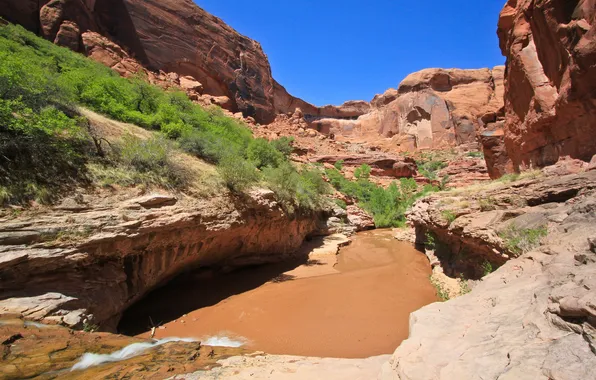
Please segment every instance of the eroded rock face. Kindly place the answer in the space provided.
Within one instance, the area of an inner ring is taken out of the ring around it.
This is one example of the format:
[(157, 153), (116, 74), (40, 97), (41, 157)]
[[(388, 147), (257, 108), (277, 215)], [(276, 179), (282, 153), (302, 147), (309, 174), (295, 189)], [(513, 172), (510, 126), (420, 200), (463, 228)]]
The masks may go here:
[(577, 0), (561, 1), (555, 0), (537, 1), (533, 0), (519, 1), (509, 0), (501, 12), (498, 31), (502, 53), (507, 57), (507, 69), (505, 81), (505, 144), (515, 169), (536, 166), (540, 167), (553, 164), (563, 155), (587, 161), (596, 153), (593, 137), (596, 133), (596, 38), (596, 2), (592, 0)]
[[(416, 227), (420, 242), (426, 230), (435, 232), (439, 241), (451, 248), (450, 253), (438, 251), (435, 265), (440, 265), (449, 276), (472, 276), (480, 263), (492, 262), (493, 269), (502, 264), (493, 274), (476, 273), (484, 277), (474, 287), (470, 293), (447, 302), (429, 305), (412, 314), (410, 322), (410, 336), (395, 352), (390, 362), (385, 365), (379, 379), (408, 380), (497, 378), (502, 379), (594, 379), (596, 325), (595, 290), (596, 251), (594, 241), (596, 234), (596, 175), (590, 171), (583, 173), (521, 180), (508, 185), (498, 184), (425, 198), (417, 202), (408, 218)], [(529, 247), (525, 253), (511, 254), (510, 245), (500, 232), (513, 224), (521, 228), (546, 227), (548, 232), (540, 246)], [(456, 218), (452, 222), (445, 219), (445, 210), (452, 212)]]
[[(503, 106), (503, 79), (504, 67), (498, 66), (492, 69), (462, 70), (427, 69), (410, 75), (402, 82), (397, 90), (391, 89), (373, 99), (368, 107), (359, 107), (360, 115), (354, 111), (351, 118), (328, 115), (317, 119), (309, 120), (311, 127), (327, 135), (341, 136), (351, 142), (376, 144), (388, 151), (410, 151), (422, 149), (440, 149), (459, 145), (477, 147), (480, 134), (487, 128), (489, 123), (495, 121)], [(494, 120), (489, 117), (484, 115), (494, 115)]]
[(189, 200), (180, 201), (169, 195), (156, 195), (123, 201), (115, 207), (93, 207), (91, 203), (84, 208), (60, 207), (49, 213), (16, 222), (3, 220), (0, 235), (0, 314), (18, 314), (28, 319), (79, 327), (86, 321), (108, 330), (114, 328), (121, 312), (149, 291), (182, 271), (205, 266), (230, 267), (279, 261), (292, 256), (307, 236), (318, 231), (319, 215), (297, 215), (290, 218), (276, 202), (272, 191), (259, 190), (252, 192), (250, 197), (234, 204), (231, 199)]

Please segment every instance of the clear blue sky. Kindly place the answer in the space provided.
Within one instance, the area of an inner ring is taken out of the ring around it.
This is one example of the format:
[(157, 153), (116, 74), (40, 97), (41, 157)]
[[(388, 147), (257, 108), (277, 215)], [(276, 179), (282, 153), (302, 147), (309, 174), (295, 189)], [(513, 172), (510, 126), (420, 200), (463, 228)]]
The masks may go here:
[(500, 53), (496, 34), (498, 15), (506, 0), (323, 0), (194, 0), (199, 6), (220, 18), (241, 33), (260, 42), (271, 63), (274, 78), (292, 94), (316, 105), (340, 104), (347, 100), (367, 100), (391, 87), (395, 88), (406, 75), (424, 68), (436, 67), (449, 68), (480, 68), (504, 64), (504, 59)]

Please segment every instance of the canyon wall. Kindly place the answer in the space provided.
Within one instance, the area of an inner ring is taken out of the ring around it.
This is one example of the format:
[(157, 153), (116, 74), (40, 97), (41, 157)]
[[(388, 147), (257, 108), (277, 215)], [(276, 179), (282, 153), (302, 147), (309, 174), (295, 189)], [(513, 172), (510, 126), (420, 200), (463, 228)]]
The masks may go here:
[[(502, 53), (507, 59), (507, 68), (505, 76), (505, 107), (504, 144), (513, 169), (517, 170), (529, 167), (553, 165), (561, 156), (569, 156), (587, 161), (596, 153), (596, 145), (593, 140), (596, 133), (596, 27), (596, 0), (509, 0), (501, 12), (498, 27), (498, 32)], [(507, 160), (502, 160), (502, 164), (507, 164)]]

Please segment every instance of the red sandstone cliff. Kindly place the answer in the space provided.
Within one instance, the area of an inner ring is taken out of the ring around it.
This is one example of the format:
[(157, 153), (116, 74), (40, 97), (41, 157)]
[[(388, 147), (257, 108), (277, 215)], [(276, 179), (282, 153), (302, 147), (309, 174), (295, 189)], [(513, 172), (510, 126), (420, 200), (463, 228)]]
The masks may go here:
[[(504, 144), (513, 169), (522, 169), (526, 167), (551, 165), (561, 157), (567, 155), (587, 161), (596, 153), (595, 137), (596, 128), (596, 0), (509, 0), (501, 12), (498, 28), (501, 50), (507, 58), (507, 68), (505, 76), (505, 104), (506, 120), (504, 124)], [(507, 165), (507, 159), (501, 156), (501, 165)]]

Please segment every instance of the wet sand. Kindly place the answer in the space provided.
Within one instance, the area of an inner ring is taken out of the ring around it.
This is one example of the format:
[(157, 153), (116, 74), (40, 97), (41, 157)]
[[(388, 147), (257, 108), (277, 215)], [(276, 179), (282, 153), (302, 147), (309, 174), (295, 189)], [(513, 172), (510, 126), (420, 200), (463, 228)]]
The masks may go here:
[(377, 230), (357, 234), (349, 246), (341, 249), (335, 265), (333, 259), (312, 259), (302, 265), (291, 264), (251, 268), (211, 279), (188, 276), (154, 292), (127, 312), (120, 326), (122, 332), (149, 336), (149, 315), (154, 324), (163, 323), (156, 331), (156, 338), (175, 336), (200, 338), (205, 336), (222, 335), (233, 338), (242, 337), (247, 339), (246, 348), (274, 354), (350, 358), (359, 358), (392, 353), (402, 340), (407, 338), (409, 314), (425, 305), (436, 301), (435, 291), (429, 281), (431, 270), (427, 258), (408, 244), (396, 241), (389, 230)]

